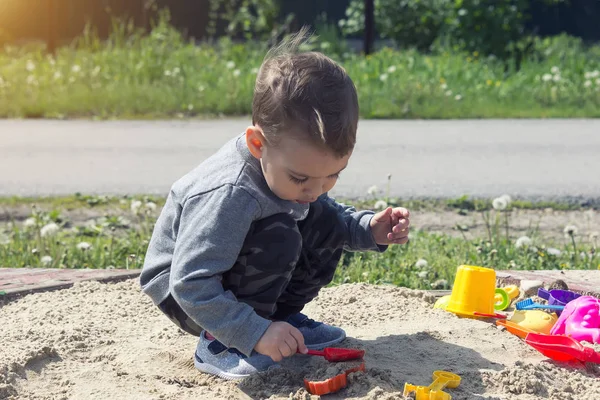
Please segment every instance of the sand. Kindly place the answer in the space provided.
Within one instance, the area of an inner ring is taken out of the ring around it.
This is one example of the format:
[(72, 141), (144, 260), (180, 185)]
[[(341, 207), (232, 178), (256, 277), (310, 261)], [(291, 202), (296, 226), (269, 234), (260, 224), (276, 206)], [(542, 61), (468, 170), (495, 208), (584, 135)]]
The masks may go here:
[[(196, 371), (191, 362), (197, 339), (180, 331), (165, 318), (139, 290), (135, 280), (111, 284), (92, 282), (80, 283), (69, 289), (29, 295), (0, 306), (0, 399), (103, 399), (270, 399), (317, 400), (303, 388), (303, 377), (327, 367), (324, 358), (298, 355), (283, 361), (281, 369), (240, 381), (225, 381)], [(323, 399), (403, 399), (403, 384), (430, 385), (434, 370), (445, 370), (462, 376), (460, 387), (447, 390), (455, 399), (521, 400), (540, 399), (561, 400), (600, 399), (600, 373), (596, 365), (560, 364), (550, 361), (516, 337), (488, 322), (464, 319), (431, 307), (433, 300), (421, 292), (387, 286), (352, 284), (323, 290), (318, 298), (304, 310), (312, 317), (343, 327), (350, 336), (341, 346), (365, 349), (366, 372), (350, 374), (348, 388)]]

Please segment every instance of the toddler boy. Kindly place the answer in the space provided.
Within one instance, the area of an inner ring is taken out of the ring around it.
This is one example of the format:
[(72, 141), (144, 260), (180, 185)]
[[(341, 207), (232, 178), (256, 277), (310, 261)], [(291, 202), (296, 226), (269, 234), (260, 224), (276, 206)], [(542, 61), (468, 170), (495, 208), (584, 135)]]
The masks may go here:
[(300, 312), (333, 277), (343, 251), (384, 251), (389, 244), (402, 244), (408, 241), (409, 214), (406, 209), (389, 207), (382, 212), (360, 211), (337, 203), (327, 195), (347, 165), (355, 145), (359, 110), (355, 86), (343, 68), (321, 53), (297, 51), (307, 37), (305, 29), (269, 52), (257, 75), (252, 108), (252, 124), (193, 170), (174, 183), (154, 229), (140, 277), (141, 287), (166, 316), (183, 330), (199, 338), (195, 354), (195, 368), (228, 379), (236, 379), (277, 366), (277, 362), (298, 352), (306, 353), (307, 349), (320, 349), (341, 342), (346, 336), (342, 329), (312, 320)]

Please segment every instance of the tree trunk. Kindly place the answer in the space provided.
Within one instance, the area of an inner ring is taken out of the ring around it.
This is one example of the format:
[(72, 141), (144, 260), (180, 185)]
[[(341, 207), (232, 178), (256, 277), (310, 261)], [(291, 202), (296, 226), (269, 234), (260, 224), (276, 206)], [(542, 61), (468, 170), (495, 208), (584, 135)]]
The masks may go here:
[(365, 25), (364, 48), (364, 52), (366, 56), (371, 53), (373, 49), (374, 35), (374, 0), (364, 0), (365, 10)]

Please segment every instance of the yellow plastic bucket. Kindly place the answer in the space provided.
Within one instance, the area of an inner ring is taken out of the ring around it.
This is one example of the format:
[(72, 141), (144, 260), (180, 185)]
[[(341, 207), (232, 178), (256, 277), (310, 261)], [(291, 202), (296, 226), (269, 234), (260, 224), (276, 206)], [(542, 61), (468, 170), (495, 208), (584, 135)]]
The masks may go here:
[(496, 277), (495, 270), (478, 266), (462, 265), (458, 268), (451, 295), (446, 310), (461, 316), (470, 317), (474, 317), (474, 313), (489, 314), (494, 314), (494, 310), (496, 290)]

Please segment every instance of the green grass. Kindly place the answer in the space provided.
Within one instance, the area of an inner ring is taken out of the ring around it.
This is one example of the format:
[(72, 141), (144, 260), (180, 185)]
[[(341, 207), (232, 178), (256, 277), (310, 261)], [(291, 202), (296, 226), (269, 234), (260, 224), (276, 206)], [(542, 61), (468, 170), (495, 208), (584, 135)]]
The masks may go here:
[[(70, 210), (84, 208), (109, 210), (113, 209), (128, 210), (132, 199), (137, 199), (143, 202), (152, 202), (161, 208), (167, 198), (163, 196), (149, 195), (135, 197), (127, 195), (122, 196), (102, 195), (90, 195), (77, 194), (70, 196), (55, 196), (33, 197), (11, 196), (0, 197), (0, 207), (19, 207), (35, 205), (43, 209), (59, 209)], [(385, 202), (392, 206), (401, 206), (413, 210), (456, 210), (460, 212), (492, 210), (492, 199), (484, 198), (472, 198), (466, 195), (458, 198), (438, 199), (440, 198), (406, 199), (392, 197), (386, 198)], [(571, 211), (592, 208), (579, 202), (569, 201), (536, 201), (515, 199), (510, 202), (510, 209), (537, 210), (550, 209), (562, 211)], [(373, 196), (366, 196), (362, 198), (355, 198), (335, 197), (340, 202), (354, 205), (358, 209), (371, 209), (380, 198)]]
[[(250, 114), (254, 81), (266, 49), (256, 44), (234, 44), (226, 40), (212, 45), (194, 45), (185, 41), (166, 21), (161, 21), (149, 35), (144, 36), (118, 25), (110, 40), (102, 42), (88, 31), (73, 46), (60, 48), (54, 58), (35, 48), (7, 48), (0, 56), (0, 117), (99, 118), (148, 118), (229, 116)], [(502, 62), (474, 54), (440, 51), (427, 55), (408, 50), (399, 51), (386, 48), (366, 57), (353, 53), (329, 54), (346, 68), (358, 88), (362, 118), (476, 118), (537, 117), (600, 117), (600, 46), (587, 48), (575, 39), (562, 36), (538, 41), (533, 55), (524, 62), (520, 71), (505, 71)], [(316, 42), (316, 48), (332, 48)]]
[[(33, 204), (31, 215), (27, 220), (10, 220), (0, 225), (0, 267), (107, 268), (141, 268), (156, 218), (160, 209), (160, 199), (147, 197), (138, 199), (102, 197), (103, 201), (98, 201), (93, 197), (79, 195), (65, 198), (27, 199), (27, 204)], [(534, 229), (530, 234), (531, 243), (519, 247), (510, 233), (510, 219), (504, 219), (505, 214), (493, 210), (489, 212), (488, 233), (485, 238), (466, 239), (412, 229), (409, 245), (390, 247), (385, 253), (345, 253), (332, 284), (352, 282), (384, 283), (422, 289), (448, 289), (452, 283), (457, 266), (464, 264), (479, 265), (501, 269), (600, 269), (600, 258), (597, 254), (598, 239), (582, 242), (577, 235), (552, 243), (540, 237)], [(67, 211), (76, 205), (76, 209), (93, 208), (98, 211), (93, 219), (77, 223), (70, 220)], [(0, 205), (23, 206), (14, 198), (0, 200)]]

